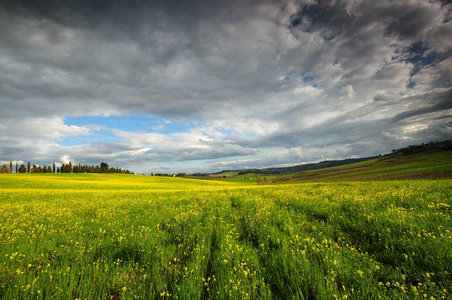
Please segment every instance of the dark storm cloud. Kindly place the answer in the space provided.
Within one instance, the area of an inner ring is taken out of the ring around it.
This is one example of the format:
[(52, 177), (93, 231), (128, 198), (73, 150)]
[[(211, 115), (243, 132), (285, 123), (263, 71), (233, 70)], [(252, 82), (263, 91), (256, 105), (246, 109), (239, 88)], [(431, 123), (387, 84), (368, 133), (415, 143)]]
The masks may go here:
[[(189, 1), (173, 3), (167, 1), (144, 3), (112, 2), (108, 4), (77, 1), (62, 5), (49, 2), (45, 5), (25, 5), (19, 2), (6, 7), (3, 11), (3, 38), (2, 48), (6, 55), (19, 64), (5, 65), (12, 71), (2, 76), (7, 88), (2, 96), (25, 100), (16, 106), (12, 113), (19, 111), (30, 114), (35, 113), (36, 106), (33, 102), (59, 102), (58, 110), (48, 109), (38, 112), (50, 115), (60, 114), (61, 109), (72, 115), (85, 114), (87, 110), (93, 113), (135, 113), (143, 110), (168, 116), (182, 116), (203, 113), (202, 108), (212, 106), (212, 99), (232, 101), (245, 93), (248, 86), (236, 79), (231, 83), (227, 84), (228, 77), (246, 75), (239, 69), (224, 67), (238, 60), (246, 61), (247, 57), (241, 57), (239, 52), (225, 50), (220, 40), (208, 40), (214, 35), (210, 27), (220, 21), (212, 19), (215, 15), (211, 5)], [(228, 15), (231, 6), (219, 5), (214, 8)], [(224, 52), (218, 55), (219, 61), (212, 57), (212, 51)]]
[[(421, 100), (426, 101), (433, 100), (434, 104), (426, 107), (410, 110), (408, 110), (394, 116), (390, 121), (394, 123), (412, 117), (417, 116), (421, 116), (429, 113), (442, 112), (447, 115), (452, 109), (452, 91), (450, 88), (449, 90), (439, 93), (432, 95), (425, 95)], [(428, 99), (432, 97), (433, 95), (433, 99)]]
[[(251, 166), (294, 163), (328, 157), (364, 156), (415, 143), (450, 137), (452, 46), (451, 5), (438, 1), (200, 1), (24, 1), (0, 1), (0, 134), (9, 141), (0, 143), (2, 159), (15, 159), (14, 149), (21, 149), (21, 156), (52, 160), (70, 159), (91, 162), (103, 157), (137, 166), (148, 160), (164, 162), (176, 161), (230, 159), (226, 164), (237, 166), (242, 162)], [(168, 136), (112, 131), (120, 142), (67, 147), (57, 145), (61, 137), (88, 136), (95, 130), (86, 126), (66, 126), (64, 116), (107, 115), (132, 115), (138, 112), (176, 121), (199, 124), (197, 130)], [(226, 128), (231, 133), (226, 136), (219, 134)], [(221, 167), (222, 162), (210, 167)]]
[(10, 157), (10, 156), (19, 154), (23, 153), (23, 150), (21, 148), (17, 147), (14, 146), (14, 144), (10, 145), (9, 144), (2, 141), (0, 141), (0, 155), (2, 155), (2, 157)]

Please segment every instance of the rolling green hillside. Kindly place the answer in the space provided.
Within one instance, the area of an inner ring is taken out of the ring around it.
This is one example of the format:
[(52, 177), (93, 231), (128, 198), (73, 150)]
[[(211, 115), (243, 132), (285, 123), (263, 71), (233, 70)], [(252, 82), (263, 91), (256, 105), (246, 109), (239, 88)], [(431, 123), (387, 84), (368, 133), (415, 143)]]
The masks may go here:
[(278, 177), (271, 180), (272, 183), (276, 183), (298, 181), (340, 181), (383, 180), (418, 179), (443, 179), (452, 178), (452, 150), (429, 153), (421, 153), (403, 156), (393, 155), (385, 156), (349, 165), (301, 172)]
[(439, 141), (418, 145), (411, 145), (407, 147), (392, 150), (392, 153), (377, 156), (360, 158), (352, 158), (341, 160), (328, 160), (317, 163), (302, 164), (290, 167), (278, 167), (259, 169), (228, 170), (211, 174), (193, 174), (192, 178), (240, 182), (277, 183), (290, 182), (345, 181), (415, 179), (447, 179), (452, 178), (452, 140)]

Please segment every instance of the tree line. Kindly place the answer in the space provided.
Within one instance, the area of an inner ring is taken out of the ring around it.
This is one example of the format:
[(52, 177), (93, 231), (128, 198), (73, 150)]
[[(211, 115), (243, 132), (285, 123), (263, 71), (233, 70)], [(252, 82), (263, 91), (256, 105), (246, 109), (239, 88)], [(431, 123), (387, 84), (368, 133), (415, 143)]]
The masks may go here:
[(425, 152), (434, 152), (452, 150), (452, 140), (446, 140), (444, 141), (436, 141), (428, 143), (427, 144), (423, 143), (420, 145), (410, 145), (410, 146), (398, 149), (393, 149), (392, 152), (393, 156), (394, 154), (400, 156), (408, 155)]
[(32, 166), (29, 161), (26, 167), (24, 163), (19, 166), (18, 162), (15, 163), (15, 172), (14, 171), (12, 161), (8, 164), (3, 164), (0, 168), (0, 173), (114, 173), (129, 174), (134, 174), (126, 169), (122, 169), (118, 167), (109, 167), (108, 163), (103, 162), (99, 165), (83, 165), (79, 163), (78, 165), (72, 165), (72, 162), (58, 166), (54, 162), (52, 166), (48, 165), (41, 166), (33, 164)]

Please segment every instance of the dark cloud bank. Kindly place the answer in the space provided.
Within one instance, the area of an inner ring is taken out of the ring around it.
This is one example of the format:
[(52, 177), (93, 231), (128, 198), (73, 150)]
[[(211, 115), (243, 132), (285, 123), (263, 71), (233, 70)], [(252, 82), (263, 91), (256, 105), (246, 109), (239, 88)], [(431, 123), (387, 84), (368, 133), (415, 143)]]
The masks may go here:
[[(138, 171), (171, 169), (175, 171), (215, 171), (223, 168), (271, 166), (377, 154), (397, 147), (452, 138), (452, 22), (452, 5), (441, 1), (408, 0), (404, 1), (236, 1), (67, 1), (0, 1), (0, 161), (22, 159), (48, 163), (69, 160), (98, 163), (101, 159)], [(65, 116), (146, 114), (181, 124), (191, 124), (189, 131), (164, 135), (145, 128), (139, 132), (129, 132), (108, 128), (119, 140), (114, 143), (89, 143), (78, 146), (60, 146), (61, 138), (90, 135), (100, 129), (95, 126), (69, 126), (64, 123)]]

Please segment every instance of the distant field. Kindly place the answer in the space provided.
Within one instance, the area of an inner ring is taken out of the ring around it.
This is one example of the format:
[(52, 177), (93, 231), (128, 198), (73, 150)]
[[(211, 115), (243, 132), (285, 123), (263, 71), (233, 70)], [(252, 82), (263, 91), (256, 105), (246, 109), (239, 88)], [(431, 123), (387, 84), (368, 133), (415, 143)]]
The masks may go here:
[[(0, 174), (0, 299), (146, 299), (160, 298), (183, 299), (335, 299), (416, 299), (420, 298), (451, 299), (452, 286), (452, 180), (423, 180), (311, 183), (276, 185), (258, 185), (250, 180), (239, 182), (108, 174)], [(428, 165), (413, 161), (419, 169), (428, 171)], [(371, 171), (363, 169), (362, 176)]]
[(255, 182), (258, 175), (262, 184), (303, 182), (360, 181), (389, 180), (422, 179), (452, 179), (452, 150), (438, 152), (426, 152), (415, 154), (402, 156), (392, 155), (380, 157), (361, 162), (349, 164), (341, 166), (323, 168), (282, 175), (274, 174), (258, 174), (251, 172), (245, 174), (246, 170), (236, 171), (226, 171), (197, 178), (204, 179), (214, 179), (224, 181), (230, 181), (246, 183)]
[(452, 179), (452, 151), (443, 151), (435, 153), (423, 153), (404, 156), (392, 156), (382, 157), (344, 166), (313, 170), (287, 175), (277, 177), (272, 179), (272, 182), (295, 181), (311, 182), (322, 181), (335, 181), (390, 180), (417, 179)]

